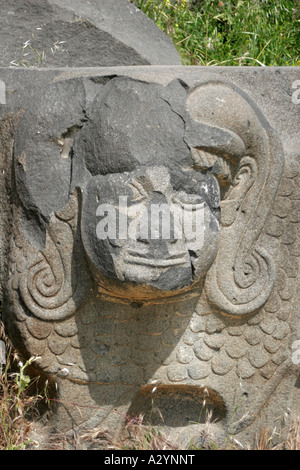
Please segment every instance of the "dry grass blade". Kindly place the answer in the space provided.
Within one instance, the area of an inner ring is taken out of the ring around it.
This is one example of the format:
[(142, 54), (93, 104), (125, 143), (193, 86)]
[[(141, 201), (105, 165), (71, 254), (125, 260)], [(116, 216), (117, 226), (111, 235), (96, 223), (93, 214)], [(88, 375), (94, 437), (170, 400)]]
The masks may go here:
[(80, 439), (83, 444), (89, 448), (93, 448), (94, 447), (98, 449), (114, 449), (113, 437), (107, 429), (102, 429), (98, 427), (96, 428), (86, 432), (80, 436)]
[(274, 432), (275, 430), (272, 432), (264, 428), (260, 431), (260, 433), (258, 439), (257, 438), (256, 450), (270, 450), (273, 448), (274, 450), (274, 447), (272, 443), (273, 439)]
[(143, 424), (143, 417), (142, 415), (132, 420), (126, 425), (125, 432), (126, 437), (123, 441), (119, 443), (117, 448), (121, 449), (134, 450), (175, 450), (178, 448), (167, 440), (163, 434), (155, 427), (148, 424)]
[(18, 373), (12, 371), (12, 367), (18, 359), (11, 346), (5, 334), (3, 324), (0, 322), (0, 340), (4, 342), (6, 350), (6, 363), (4, 364), (0, 374), (0, 450), (15, 450), (24, 449), (30, 432), (32, 427), (32, 422), (27, 419), (27, 413), (36, 401), (37, 397), (31, 397), (26, 395), (20, 388), (20, 383), (16, 380)]
[(292, 421), (289, 431), (288, 437), (285, 446), (286, 450), (300, 450), (300, 417), (298, 417), (293, 420)]

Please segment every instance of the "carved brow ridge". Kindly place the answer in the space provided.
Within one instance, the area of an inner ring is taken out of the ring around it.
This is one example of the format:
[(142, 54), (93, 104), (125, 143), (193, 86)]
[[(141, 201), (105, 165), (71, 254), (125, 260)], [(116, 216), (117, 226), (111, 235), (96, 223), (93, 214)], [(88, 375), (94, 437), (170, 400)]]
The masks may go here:
[(191, 149), (194, 148), (206, 150), (219, 155), (229, 160), (234, 165), (236, 165), (245, 153), (246, 149), (245, 145), (241, 138), (235, 133), (229, 130), (200, 123), (190, 120), (186, 126), (184, 140)]

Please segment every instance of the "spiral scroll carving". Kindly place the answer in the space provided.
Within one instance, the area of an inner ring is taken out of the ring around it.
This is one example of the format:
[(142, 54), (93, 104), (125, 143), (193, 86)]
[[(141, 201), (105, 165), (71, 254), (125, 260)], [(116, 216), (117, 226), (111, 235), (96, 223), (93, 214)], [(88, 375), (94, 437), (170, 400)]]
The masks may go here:
[[(73, 258), (75, 253), (74, 248), (76, 244), (76, 237), (74, 234), (74, 227), (76, 226), (77, 208), (73, 206), (73, 214), (70, 216), (70, 207), (67, 207), (64, 213), (58, 214), (52, 218), (46, 237), (46, 248), (42, 251), (34, 251), (31, 246), (27, 269), (21, 273), (19, 284), (19, 288), (20, 296), (25, 305), (33, 315), (43, 320), (61, 320), (66, 318), (75, 313), (84, 297), (83, 293), (85, 287), (85, 283), (78, 283), (78, 275)], [(74, 197), (69, 204), (74, 204)]]
[[(236, 160), (232, 157), (233, 176), (231, 187), (221, 203), (221, 222), (222, 228), (217, 257), (206, 277), (205, 288), (210, 303), (226, 314), (233, 316), (241, 316), (251, 314), (263, 306), (271, 294), (276, 276), (274, 263), (271, 254), (267, 252), (261, 237), (265, 223), (272, 206), (283, 171), (284, 157), (282, 145), (276, 133), (269, 125), (258, 109), (251, 101), (229, 85), (207, 85), (195, 89), (191, 95), (189, 106), (190, 112), (194, 120), (219, 125), (237, 134), (244, 144), (244, 149)], [(217, 94), (225, 102), (234, 104), (239, 111), (238, 117), (227, 107), (219, 121), (213, 112), (208, 118), (209, 110), (213, 108)]]

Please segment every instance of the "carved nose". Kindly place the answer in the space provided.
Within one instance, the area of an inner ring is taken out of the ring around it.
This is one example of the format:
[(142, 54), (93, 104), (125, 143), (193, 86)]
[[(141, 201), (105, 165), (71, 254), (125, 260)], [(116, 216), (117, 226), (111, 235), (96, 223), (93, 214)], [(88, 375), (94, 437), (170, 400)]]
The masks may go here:
[(168, 243), (175, 243), (176, 241), (174, 227), (174, 217), (168, 204), (166, 196), (162, 193), (158, 192), (153, 192), (152, 196), (148, 203), (147, 210), (148, 229), (146, 238), (141, 235), (137, 238), (138, 241), (150, 245), (149, 254), (151, 251), (151, 256), (157, 258), (161, 256), (165, 257), (168, 252), (167, 247)]

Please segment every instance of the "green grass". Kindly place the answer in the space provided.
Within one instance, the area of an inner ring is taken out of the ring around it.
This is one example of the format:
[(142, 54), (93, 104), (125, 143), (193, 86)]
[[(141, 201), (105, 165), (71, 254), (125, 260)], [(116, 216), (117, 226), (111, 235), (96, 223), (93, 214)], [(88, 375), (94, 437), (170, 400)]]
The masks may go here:
[(185, 65), (267, 66), (300, 66), (300, 0), (261, 0), (211, 1), (205, 0), (194, 2), (190, 0), (129, 0), (139, 8), (165, 32), (173, 41)]

